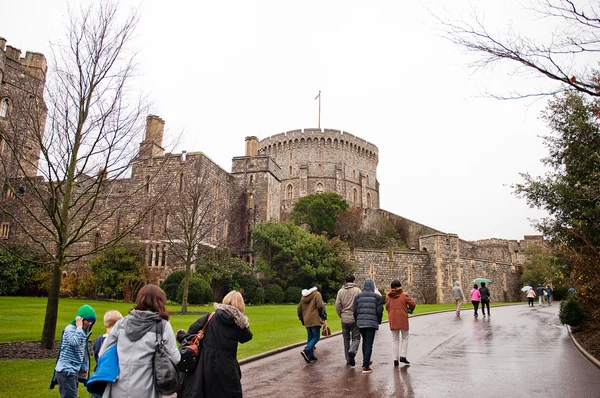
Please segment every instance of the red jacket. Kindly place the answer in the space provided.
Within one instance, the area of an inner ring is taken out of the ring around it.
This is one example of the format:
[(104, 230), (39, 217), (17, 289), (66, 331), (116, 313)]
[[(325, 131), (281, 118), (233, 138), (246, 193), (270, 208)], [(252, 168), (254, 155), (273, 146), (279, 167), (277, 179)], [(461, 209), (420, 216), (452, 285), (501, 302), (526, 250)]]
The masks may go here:
[(404, 292), (402, 288), (394, 288), (387, 294), (385, 307), (388, 312), (389, 326), (391, 330), (400, 329), (409, 329), (408, 313), (408, 309), (414, 310), (416, 304), (414, 300), (409, 297), (408, 293)]

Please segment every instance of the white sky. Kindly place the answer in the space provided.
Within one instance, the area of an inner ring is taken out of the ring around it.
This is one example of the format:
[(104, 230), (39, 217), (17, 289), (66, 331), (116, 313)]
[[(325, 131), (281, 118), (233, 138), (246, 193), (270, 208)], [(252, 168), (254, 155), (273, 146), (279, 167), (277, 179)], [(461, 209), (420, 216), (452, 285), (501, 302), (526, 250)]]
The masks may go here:
[[(519, 172), (544, 173), (539, 160), (547, 154), (540, 137), (548, 132), (539, 116), (547, 101), (500, 101), (484, 97), (487, 90), (506, 95), (508, 88), (536, 87), (525, 76), (510, 74), (509, 69), (499, 67), (491, 71), (475, 72), (469, 65), (473, 58), (438, 35), (440, 28), (427, 9), (445, 15), (436, 0), (406, 1), (254, 0), (208, 1), (142, 0), (141, 20), (135, 43), (141, 72), (138, 83), (154, 104), (153, 112), (165, 119), (167, 132), (174, 136), (183, 132), (183, 140), (174, 151), (202, 151), (230, 172), (232, 157), (244, 155), (244, 137), (254, 134), (261, 139), (287, 130), (317, 127), (318, 102), (313, 98), (322, 90), (321, 127), (345, 130), (367, 140), (379, 147), (378, 179), (380, 183), (381, 208), (468, 240), (490, 238), (522, 239), (524, 235), (537, 233), (528, 222), (544, 215), (512, 195), (509, 185), (521, 181)], [(49, 57), (49, 41), (63, 38), (67, 2), (62, 0), (22, 0), (3, 3), (0, 34), (11, 45), (25, 51), (43, 52)], [(478, 2), (477, 11), (486, 18), (486, 24), (501, 31), (523, 13), (514, 0)], [(471, 11), (466, 1), (445, 1), (445, 9), (456, 18)], [(125, 12), (130, 2), (123, 1)]]

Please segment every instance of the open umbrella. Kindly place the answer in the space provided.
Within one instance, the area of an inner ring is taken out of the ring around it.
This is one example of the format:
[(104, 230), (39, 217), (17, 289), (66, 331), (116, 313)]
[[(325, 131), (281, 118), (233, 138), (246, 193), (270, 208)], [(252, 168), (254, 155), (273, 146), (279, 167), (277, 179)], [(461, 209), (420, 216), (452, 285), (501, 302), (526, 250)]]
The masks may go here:
[(528, 285), (527, 285), (523, 287), (522, 286), (521, 291), (526, 292), (530, 290), (531, 288), (532, 290), (532, 287)]
[(488, 284), (492, 281), (486, 278), (475, 278), (472, 283), (476, 283), (478, 284), (483, 283), (481, 282)]

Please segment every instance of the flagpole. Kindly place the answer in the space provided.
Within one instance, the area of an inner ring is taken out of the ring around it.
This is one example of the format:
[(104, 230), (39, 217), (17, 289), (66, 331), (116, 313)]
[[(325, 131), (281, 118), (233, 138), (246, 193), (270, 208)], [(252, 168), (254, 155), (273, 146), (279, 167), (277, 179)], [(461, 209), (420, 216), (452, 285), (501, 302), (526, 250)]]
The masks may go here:
[(318, 98), (319, 100), (318, 117), (318, 127), (320, 130), (320, 125), (321, 107), (321, 91), (319, 90)]

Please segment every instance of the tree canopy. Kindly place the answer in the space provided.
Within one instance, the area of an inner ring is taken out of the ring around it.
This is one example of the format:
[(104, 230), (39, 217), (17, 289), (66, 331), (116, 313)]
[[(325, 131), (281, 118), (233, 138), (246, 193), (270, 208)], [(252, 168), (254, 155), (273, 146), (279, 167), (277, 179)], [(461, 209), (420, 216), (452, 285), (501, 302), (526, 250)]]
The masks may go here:
[(329, 235), (333, 234), (338, 215), (343, 211), (348, 208), (348, 203), (339, 194), (327, 192), (325, 193), (313, 194), (301, 198), (296, 201), (291, 216), (295, 224), (300, 225), (304, 224), (308, 225), (310, 232), (318, 234), (325, 232)]

